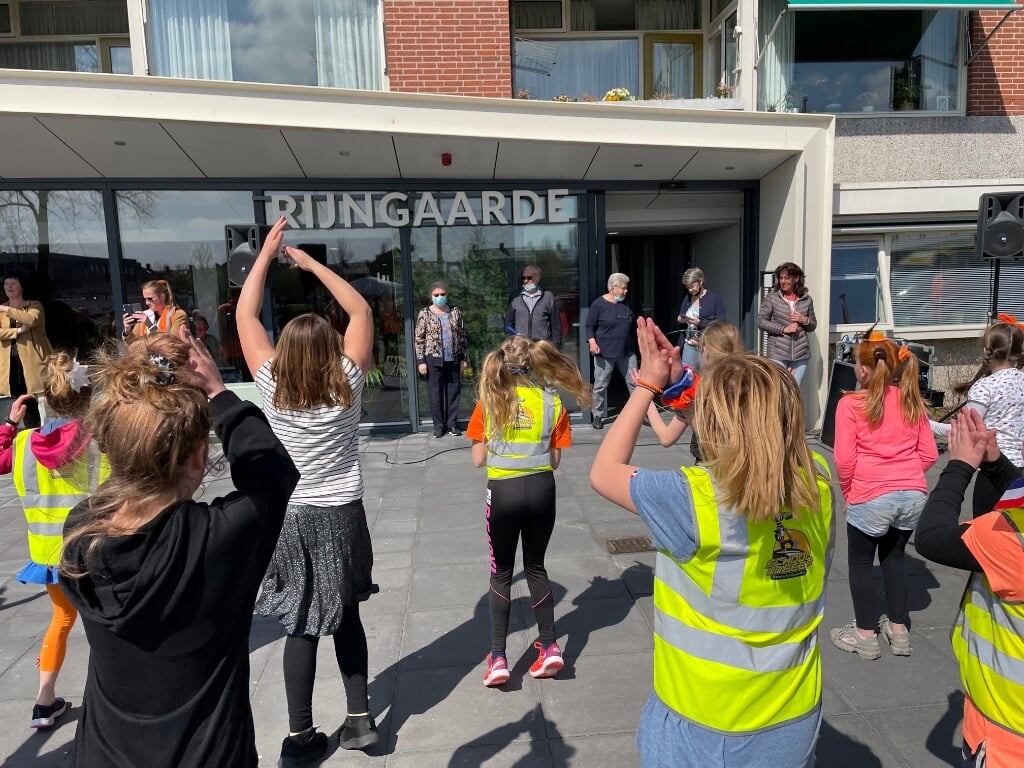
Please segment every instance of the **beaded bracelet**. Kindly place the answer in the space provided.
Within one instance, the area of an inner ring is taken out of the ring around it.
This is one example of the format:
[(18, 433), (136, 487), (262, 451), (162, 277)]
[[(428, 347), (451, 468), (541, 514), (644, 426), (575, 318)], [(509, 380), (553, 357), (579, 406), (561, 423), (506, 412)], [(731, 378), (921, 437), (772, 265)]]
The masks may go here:
[(642, 380), (638, 379), (635, 383), (635, 386), (640, 387), (649, 391), (653, 393), (654, 395), (659, 396), (663, 393), (662, 389), (653, 385)]

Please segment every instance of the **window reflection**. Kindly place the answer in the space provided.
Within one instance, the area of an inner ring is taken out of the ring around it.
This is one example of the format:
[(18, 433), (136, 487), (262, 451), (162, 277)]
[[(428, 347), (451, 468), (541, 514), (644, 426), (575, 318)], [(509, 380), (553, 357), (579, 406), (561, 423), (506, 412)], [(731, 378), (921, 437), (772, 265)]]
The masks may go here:
[(53, 347), (75, 352), (85, 359), (101, 344), (115, 333), (107, 247), (101, 194), (96, 191), (61, 190), (0, 190), (0, 267), (6, 272), (21, 272), (26, 278), (25, 297), (42, 301), (46, 314), (46, 333)]
[(609, 89), (625, 88), (635, 95), (639, 92), (639, 41), (635, 39), (599, 40), (585, 39), (561, 39), (527, 40), (518, 38), (514, 40), (513, 63), (514, 92), (527, 91), (529, 98), (549, 100), (564, 93), (573, 100), (586, 101), (600, 100)]
[(126, 302), (140, 302), (143, 283), (162, 278), (169, 283), (177, 306), (186, 311), (192, 330), (203, 338), (219, 363), (225, 382), (251, 381), (241, 356), (234, 316), (240, 285), (231, 285), (225, 243), (225, 225), (253, 222), (252, 195), (245, 191), (133, 191), (116, 193), (122, 244)]
[(868, 326), (880, 319), (878, 273), (878, 242), (861, 243), (834, 243), (832, 250), (830, 311), (829, 324), (859, 324)]

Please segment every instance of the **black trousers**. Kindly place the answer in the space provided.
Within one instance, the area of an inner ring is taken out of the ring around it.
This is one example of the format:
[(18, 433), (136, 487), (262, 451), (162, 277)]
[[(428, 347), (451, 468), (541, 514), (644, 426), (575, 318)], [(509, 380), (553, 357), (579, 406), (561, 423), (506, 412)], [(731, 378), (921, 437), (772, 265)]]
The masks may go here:
[[(313, 727), (312, 708), (312, 699), (315, 677), (319, 637), (308, 635), (286, 637), (283, 655), (283, 669), (290, 731), (295, 734)], [(343, 609), (341, 625), (333, 636), (336, 659), (341, 673), (347, 701), (348, 714), (361, 714), (368, 711), (368, 655), (366, 635), (360, 618), (358, 603)]]
[(427, 372), (426, 377), (428, 398), (434, 429), (454, 429), (457, 425), (459, 401), (461, 392), (461, 371), (459, 362), (438, 362), (427, 361)]
[(554, 474), (549, 471), (517, 477), (489, 481), (486, 515), (491, 567), (489, 601), (492, 652), (505, 652), (511, 603), (510, 593), (518, 541), (522, 539), (524, 567), (541, 644), (548, 646), (556, 639), (552, 593), (544, 559), (554, 526), (556, 509)]
[(849, 578), (857, 628), (867, 631), (877, 631), (880, 615), (875, 593), (873, 566), (876, 550), (882, 572), (887, 614), (891, 622), (898, 624), (909, 624), (907, 601), (907, 582), (905, 562), (905, 549), (912, 532), (890, 527), (886, 533), (879, 537), (870, 536), (847, 523)]

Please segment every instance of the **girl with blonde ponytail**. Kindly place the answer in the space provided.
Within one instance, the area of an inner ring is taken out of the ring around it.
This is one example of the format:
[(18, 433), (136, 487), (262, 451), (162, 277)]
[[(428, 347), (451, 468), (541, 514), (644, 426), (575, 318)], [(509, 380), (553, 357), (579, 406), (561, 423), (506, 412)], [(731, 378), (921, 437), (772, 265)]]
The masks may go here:
[(489, 597), (491, 626), (491, 650), (486, 658), (485, 687), (501, 686), (511, 677), (505, 654), (511, 600), (510, 592), (518, 540), (522, 537), (524, 565), (538, 627), (539, 640), (533, 644), (539, 653), (529, 672), (535, 678), (553, 677), (564, 664), (556, 641), (552, 593), (543, 559), (556, 521), (554, 470), (559, 466), (561, 450), (572, 445), (568, 415), (558, 396), (551, 391), (556, 387), (569, 391), (580, 405), (590, 405), (591, 395), (574, 362), (548, 341), (532, 341), (526, 336), (511, 336), (487, 356), (481, 369), (479, 396), (466, 433), (471, 440), (474, 466), (487, 466), (488, 481), (485, 514), (491, 565)]
[[(924, 473), (937, 459), (937, 449), (931, 432), (926, 407), (919, 390), (917, 358), (904, 346), (900, 346), (880, 332), (871, 331), (856, 347), (855, 375), (862, 389), (844, 395), (837, 405), (834, 455), (840, 486), (847, 503), (849, 579), (856, 621), (831, 631), (832, 642), (836, 647), (869, 660), (880, 658), (879, 633), (887, 641), (894, 656), (911, 655), (904, 550), (919, 518), (928, 492)], [(873, 565), (876, 551), (881, 565), (887, 610), (881, 616), (875, 600)]]

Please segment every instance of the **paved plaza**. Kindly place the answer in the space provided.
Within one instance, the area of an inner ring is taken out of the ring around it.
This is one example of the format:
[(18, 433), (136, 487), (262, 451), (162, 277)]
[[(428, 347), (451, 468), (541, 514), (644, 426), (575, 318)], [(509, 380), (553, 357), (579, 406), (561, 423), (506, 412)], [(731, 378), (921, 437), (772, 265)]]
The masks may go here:
[[(528, 675), (535, 630), (524, 577), (517, 573), (508, 649), (513, 678), (503, 690), (482, 687), (483, 657), (488, 650), (487, 547), (483, 524), (484, 470), (474, 469), (465, 437), (361, 437), (366, 506), (375, 554), (374, 576), (382, 590), (361, 611), (369, 640), (371, 706), (381, 732), (381, 743), (367, 753), (337, 750), (337, 732), (345, 716), (345, 702), (331, 642), (321, 643), (313, 721), (333, 738), (326, 766), (361, 765), (394, 768), (441, 768), (447, 766), (626, 768), (639, 764), (633, 738), (639, 712), (651, 689), (653, 552), (610, 555), (604, 541), (647, 533), (638, 519), (604, 500), (589, 487), (588, 472), (603, 432), (575, 425), (576, 446), (565, 451), (557, 477), (558, 519), (546, 561), (555, 590), (557, 630), (567, 665), (555, 679), (535, 681)], [(821, 768), (930, 768), (957, 764), (961, 702), (957, 669), (947, 638), (967, 576), (926, 562), (908, 547), (914, 651), (910, 659), (891, 656), (883, 643), (883, 658), (869, 662), (833, 648), (827, 630), (852, 620), (842, 512), (823, 625), (824, 721), (818, 753)], [(27, 727), (38, 683), (35, 661), (49, 618), (49, 602), (42, 588), (18, 584), (13, 576), (27, 559), (24, 518), (9, 479), (0, 479), (0, 723), (0, 768), (57, 767), (72, 742), (86, 676), (88, 649), (80, 623), (73, 631), (57, 691), (74, 706), (52, 731), (36, 733)], [(261, 765), (275, 766), (287, 722), (282, 672), (282, 635), (277, 622), (257, 618), (250, 639), (251, 698)], [(669, 468), (690, 462), (687, 436), (676, 448), (660, 448), (650, 428), (643, 428), (633, 462), (648, 468)], [(222, 478), (208, 484), (207, 499), (226, 492), (231, 483)], [(726, 696), (729, 692), (709, 690), (708, 696)], [(928, 473), (933, 485), (939, 468)]]

